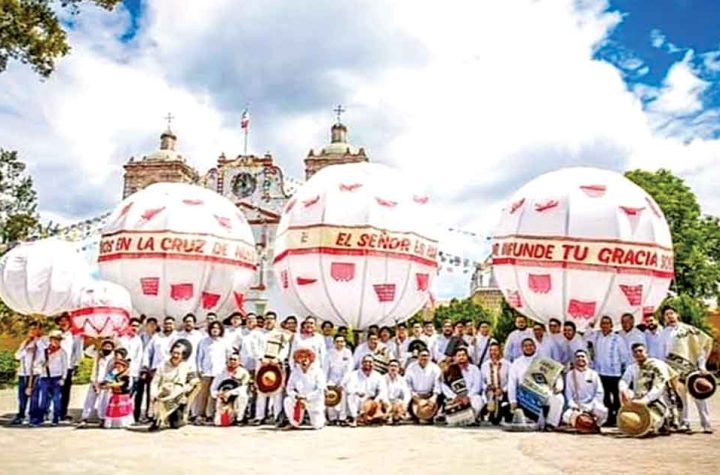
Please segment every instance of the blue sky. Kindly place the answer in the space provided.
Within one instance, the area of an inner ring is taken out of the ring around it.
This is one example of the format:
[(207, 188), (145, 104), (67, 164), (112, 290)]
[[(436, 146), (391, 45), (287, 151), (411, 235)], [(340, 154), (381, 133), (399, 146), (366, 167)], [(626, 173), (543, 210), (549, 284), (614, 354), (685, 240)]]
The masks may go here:
[[(127, 0), (112, 13), (87, 5), (72, 19), (71, 54), (60, 61), (53, 77), (42, 82), (25, 66), (13, 63), (0, 78), (0, 146), (18, 151), (34, 176), (43, 218), (71, 222), (95, 216), (115, 205), (121, 197), (123, 163), (156, 150), (167, 112), (174, 114), (179, 151), (202, 173), (214, 165), (221, 152), (234, 157), (243, 149), (239, 120), (243, 107), (251, 104), (250, 152), (270, 152), (291, 176), (301, 178), (307, 150), (327, 144), (334, 106), (343, 103), (352, 144), (365, 147), (372, 160), (392, 165), (427, 188), (434, 201), (439, 224), (484, 235), (490, 234), (500, 210), (514, 190), (540, 174), (565, 166), (588, 165), (616, 170), (669, 168), (684, 178), (698, 196), (705, 213), (720, 214), (720, 166), (720, 1), (663, 0), (508, 0), (488, 2), (413, 0), (298, 0), (290, 2), (218, 0), (203, 2), (188, 0)], [(484, 240), (455, 234), (444, 237), (447, 251), (473, 260), (482, 256)], [(443, 280), (437, 293), (442, 297), (467, 293), (467, 274)]]

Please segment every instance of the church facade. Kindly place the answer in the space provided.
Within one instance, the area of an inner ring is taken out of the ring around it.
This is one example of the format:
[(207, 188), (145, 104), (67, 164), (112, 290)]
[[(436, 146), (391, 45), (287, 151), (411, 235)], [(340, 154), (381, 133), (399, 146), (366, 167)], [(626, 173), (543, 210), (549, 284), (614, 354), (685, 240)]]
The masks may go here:
[[(138, 160), (131, 158), (125, 165), (123, 198), (154, 183), (163, 182), (192, 183), (212, 190), (231, 200), (245, 216), (253, 231), (259, 258), (258, 269), (254, 283), (245, 299), (245, 311), (263, 313), (267, 310), (282, 310), (283, 305), (272, 270), (274, 239), (282, 211), (288, 201), (302, 182), (288, 177), (270, 153), (261, 156), (249, 155), (239, 155), (234, 158), (227, 158), (224, 153), (219, 156), (216, 166), (201, 175), (176, 150), (177, 136), (168, 128), (161, 136), (160, 149)], [(331, 128), (331, 142), (318, 151), (311, 149), (304, 161), (306, 180), (324, 167), (339, 164), (367, 162), (368, 158), (363, 148), (357, 149), (347, 142), (347, 127), (338, 120)]]

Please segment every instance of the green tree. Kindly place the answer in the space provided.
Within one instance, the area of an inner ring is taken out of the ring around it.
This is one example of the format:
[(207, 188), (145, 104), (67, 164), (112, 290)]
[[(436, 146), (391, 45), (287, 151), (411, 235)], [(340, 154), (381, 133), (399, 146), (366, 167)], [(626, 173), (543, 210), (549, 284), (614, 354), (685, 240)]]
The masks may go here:
[[(63, 9), (73, 15), (79, 14), (79, 7), (83, 0), (0, 0), (0, 72), (4, 72), (10, 59), (30, 65), (32, 69), (43, 77), (48, 77), (55, 70), (55, 60), (69, 53), (70, 49), (65, 28), (58, 16), (58, 12)], [(122, 0), (85, 0), (85, 3), (93, 4), (110, 11)]]
[(695, 299), (720, 298), (720, 226), (716, 217), (703, 216), (697, 198), (684, 181), (667, 170), (662, 169), (655, 172), (640, 170), (629, 171), (625, 175), (651, 195), (661, 208), (668, 222), (672, 236), (675, 258), (675, 277), (674, 288), (678, 294), (685, 294)]
[[(19, 160), (16, 152), (0, 149), (0, 252), (5, 252), (14, 242), (26, 239), (42, 230), (38, 222), (37, 207), (37, 198), (32, 179), (27, 173), (25, 164)], [(19, 316), (0, 301), (0, 333), (16, 335), (26, 331), (27, 320)]]

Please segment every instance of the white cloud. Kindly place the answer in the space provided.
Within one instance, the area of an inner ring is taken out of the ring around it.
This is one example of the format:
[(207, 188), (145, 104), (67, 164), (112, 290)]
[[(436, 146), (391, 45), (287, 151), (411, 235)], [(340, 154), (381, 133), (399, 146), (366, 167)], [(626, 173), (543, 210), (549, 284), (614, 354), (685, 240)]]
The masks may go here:
[[(607, 9), (607, 1), (551, 1), (511, 0), (500, 2), (363, 1), (296, 1), (270, 7), (263, 1), (182, 2), (169, 0), (147, 2), (141, 30), (128, 46), (116, 41), (128, 24), (127, 12), (83, 11), (72, 35), (73, 51), (50, 80), (41, 83), (23, 67), (14, 66), (0, 78), (0, 146), (19, 149), (37, 180), (42, 212), (58, 217), (90, 217), (120, 199), (122, 164), (132, 155), (139, 156), (155, 150), (166, 112), (174, 113), (180, 151), (202, 172), (213, 165), (219, 153), (238, 154), (243, 144), (238, 123), (243, 106), (252, 103), (251, 149), (258, 154), (270, 150), (291, 174), (300, 178), (305, 153), (325, 143), (335, 103), (347, 104), (351, 141), (366, 148), (372, 159), (400, 167), (408, 176), (428, 183), (444, 225), (487, 234), (495, 224), (500, 207), (514, 189), (538, 174), (566, 165), (586, 164), (615, 169), (669, 167), (687, 178), (707, 212), (720, 213), (716, 159), (720, 143), (701, 133), (718, 119), (703, 109), (702, 94), (706, 87), (685, 59), (672, 66), (662, 87), (627, 89), (620, 72), (610, 64), (592, 59), (594, 52), (623, 17)], [(473, 258), (482, 254), (483, 244), (451, 236), (443, 238), (449, 252)], [(466, 278), (441, 280), (440, 297), (468, 292)], [(657, 47), (668, 47), (660, 31), (651, 36)], [(646, 111), (640, 98), (652, 99)]]

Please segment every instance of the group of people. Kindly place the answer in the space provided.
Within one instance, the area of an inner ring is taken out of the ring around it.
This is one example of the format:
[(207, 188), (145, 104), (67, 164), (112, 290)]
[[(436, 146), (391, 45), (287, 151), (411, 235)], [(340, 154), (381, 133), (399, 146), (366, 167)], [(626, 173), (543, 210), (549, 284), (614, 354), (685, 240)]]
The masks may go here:
[(705, 368), (708, 355), (705, 344), (682, 344), (692, 352), (675, 351), (679, 340), (703, 336), (702, 331), (681, 322), (674, 308), (667, 306), (662, 309), (664, 329), (651, 316), (643, 332), (636, 327), (632, 314), (622, 316), (622, 330), (614, 331), (611, 317), (601, 317), (598, 330), (591, 328), (581, 336), (571, 321), (551, 320), (547, 326), (536, 323), (530, 328), (525, 317), (517, 316), (514, 329), (502, 345), (493, 336), (490, 322), (444, 322), (438, 334), (431, 322), (400, 323), (394, 328), (369, 327), (357, 347), (352, 345), (350, 330), (325, 321), (321, 326), (312, 315), (299, 322), (293, 315), (279, 322), (274, 311), (261, 315), (235, 313), (222, 322), (210, 313), (202, 330), (192, 314), (185, 315), (178, 330), (174, 317), (133, 319), (128, 333), (118, 338), (87, 342), (71, 334), (66, 316), (57, 318), (58, 329), (43, 337), (36, 323), (15, 356), (20, 360), (17, 425), (23, 423), (29, 406), (29, 424), (40, 425), (49, 417), (49, 405), (53, 402), (52, 423), (66, 418), (72, 374), (83, 352), (94, 361), (79, 427), (98, 419), (104, 428), (150, 423), (150, 431), (192, 423), (222, 426), (274, 424), (283, 428), (413, 423), (425, 424), (478, 425), (484, 421), (501, 426), (598, 432), (602, 426), (619, 426), (631, 435), (689, 430), (688, 391), (694, 396), (703, 432), (712, 432), (706, 397), (714, 391), (714, 381)]

